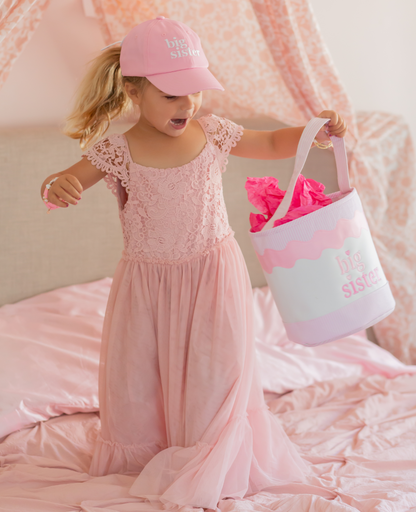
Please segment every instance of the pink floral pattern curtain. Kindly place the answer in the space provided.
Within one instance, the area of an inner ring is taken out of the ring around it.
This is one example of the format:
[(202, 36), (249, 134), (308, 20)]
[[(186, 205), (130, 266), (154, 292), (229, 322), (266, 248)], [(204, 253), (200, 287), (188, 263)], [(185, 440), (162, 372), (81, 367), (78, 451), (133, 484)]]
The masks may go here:
[(0, 6), (0, 89), (5, 82), (10, 72), (12, 66), (22, 51), (36, 29), (41, 19), (43, 13), (49, 4), (50, 0), (3, 0)]

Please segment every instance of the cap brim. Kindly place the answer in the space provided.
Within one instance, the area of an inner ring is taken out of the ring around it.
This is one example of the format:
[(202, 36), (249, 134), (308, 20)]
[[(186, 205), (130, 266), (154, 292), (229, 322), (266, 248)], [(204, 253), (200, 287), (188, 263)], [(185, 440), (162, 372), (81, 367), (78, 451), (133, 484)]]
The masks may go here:
[(208, 69), (209, 68), (193, 68), (191, 69), (183, 70), (160, 74), (147, 76), (146, 78), (156, 87), (165, 93), (174, 96), (185, 96), (185, 95), (197, 93), (204, 90), (211, 90), (211, 89), (224, 91), (224, 89), (218, 81)]

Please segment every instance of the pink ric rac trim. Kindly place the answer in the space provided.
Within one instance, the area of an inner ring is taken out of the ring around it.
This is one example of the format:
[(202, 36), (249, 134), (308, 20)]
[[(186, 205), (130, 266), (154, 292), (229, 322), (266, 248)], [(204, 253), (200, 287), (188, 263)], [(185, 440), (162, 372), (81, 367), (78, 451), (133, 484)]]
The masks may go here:
[(300, 322), (288, 323), (284, 323), (285, 328), (289, 339), (294, 342), (307, 346), (315, 346), (346, 337), (369, 327), (375, 324), (392, 313), (395, 307), (395, 302), (388, 282), (377, 290), (349, 304), (338, 310), (314, 319)]
[(278, 250), (267, 248), (262, 256), (256, 251), (257, 256), (264, 271), (271, 274), (274, 267), (291, 268), (294, 266), (297, 260), (302, 259), (316, 260), (320, 258), (322, 251), (328, 248), (337, 249), (342, 247), (346, 239), (350, 237), (359, 238), (363, 229), (369, 230), (368, 224), (364, 214), (358, 209), (352, 219), (339, 219), (334, 229), (330, 231), (322, 230), (315, 231), (311, 240), (305, 241), (294, 240), (289, 242), (284, 249)]

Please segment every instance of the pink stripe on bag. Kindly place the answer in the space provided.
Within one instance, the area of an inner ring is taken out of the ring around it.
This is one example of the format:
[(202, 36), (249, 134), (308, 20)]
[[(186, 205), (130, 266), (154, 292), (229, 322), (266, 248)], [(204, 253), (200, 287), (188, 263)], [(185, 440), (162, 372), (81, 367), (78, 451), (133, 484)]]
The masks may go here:
[(334, 230), (330, 231), (321, 230), (314, 233), (312, 239), (308, 241), (301, 241), (297, 240), (289, 242), (285, 249), (281, 250), (270, 249), (266, 249), (263, 255), (256, 252), (261, 265), (264, 271), (271, 274), (274, 267), (292, 268), (299, 259), (304, 259), (315, 260), (321, 257), (322, 251), (328, 248), (337, 249), (341, 248), (344, 244), (345, 240), (350, 237), (359, 238), (363, 229), (370, 230), (364, 214), (357, 210), (353, 219), (339, 219)]

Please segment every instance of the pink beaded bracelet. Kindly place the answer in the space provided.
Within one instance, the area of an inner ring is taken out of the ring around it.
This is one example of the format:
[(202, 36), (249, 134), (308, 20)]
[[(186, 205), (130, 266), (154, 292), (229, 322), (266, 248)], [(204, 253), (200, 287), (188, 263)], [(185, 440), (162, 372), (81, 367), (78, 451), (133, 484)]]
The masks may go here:
[(55, 209), (60, 207), (50, 202), (48, 200), (48, 195), (49, 189), (51, 186), (53, 182), (57, 180), (59, 176), (57, 176), (48, 183), (45, 188), (44, 193), (42, 198), (45, 203), (45, 205), (49, 208), (47, 213), (49, 214), (51, 209)]

